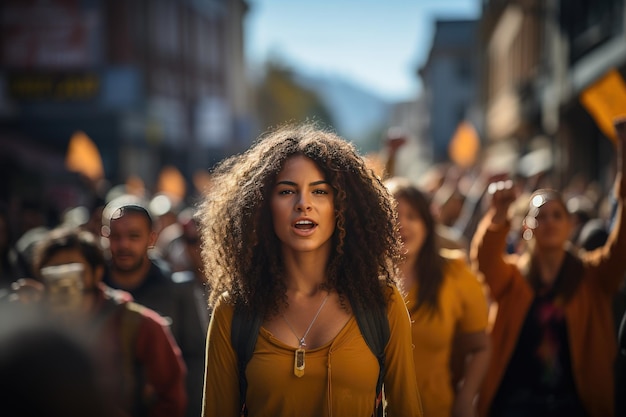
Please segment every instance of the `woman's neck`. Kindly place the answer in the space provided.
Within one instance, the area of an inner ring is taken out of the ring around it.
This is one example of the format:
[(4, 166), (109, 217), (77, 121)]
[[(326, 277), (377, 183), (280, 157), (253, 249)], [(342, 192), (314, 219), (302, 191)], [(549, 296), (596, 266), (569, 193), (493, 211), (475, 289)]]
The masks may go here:
[(327, 262), (322, 262), (316, 257), (309, 257), (305, 256), (291, 257), (287, 256), (284, 261), (285, 275), (285, 284), (288, 290), (303, 294), (312, 295), (316, 294), (327, 281), (326, 272)]

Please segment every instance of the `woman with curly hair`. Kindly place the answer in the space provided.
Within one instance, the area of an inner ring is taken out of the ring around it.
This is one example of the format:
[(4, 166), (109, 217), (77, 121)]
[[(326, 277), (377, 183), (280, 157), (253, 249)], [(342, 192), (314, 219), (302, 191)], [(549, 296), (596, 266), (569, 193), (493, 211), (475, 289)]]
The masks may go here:
[[(391, 334), (384, 350), (384, 390), (387, 416), (422, 416), (422, 410), (413, 367), (410, 320), (395, 281), (400, 251), (392, 200), (381, 182), (367, 167), (353, 146), (334, 134), (306, 124), (281, 128), (262, 137), (245, 153), (226, 159), (213, 172), (215, 186), (202, 203), (199, 211), (205, 268), (211, 290), (209, 302), (213, 309), (208, 338), (203, 416), (235, 416), (246, 413), (250, 416), (371, 416), (375, 410), (379, 362), (368, 347), (353, 312), (384, 309)], [(244, 370), (247, 388), (240, 397), (238, 355), (231, 342), (231, 325), (236, 309), (244, 310), (249, 317), (260, 316), (262, 321), (252, 356)]]
[(401, 267), (402, 287), (407, 293), (405, 298), (413, 324), (414, 359), (419, 390), (423, 397), (424, 414), (430, 417), (467, 417), (476, 415), (474, 403), (489, 362), (489, 339), (487, 333), (488, 311), (487, 301), (480, 282), (467, 263), (464, 251), (439, 248), (436, 230), (436, 221), (431, 211), (431, 203), (424, 193), (407, 178), (392, 177), (384, 182), (396, 200), (401, 238), (406, 252)]

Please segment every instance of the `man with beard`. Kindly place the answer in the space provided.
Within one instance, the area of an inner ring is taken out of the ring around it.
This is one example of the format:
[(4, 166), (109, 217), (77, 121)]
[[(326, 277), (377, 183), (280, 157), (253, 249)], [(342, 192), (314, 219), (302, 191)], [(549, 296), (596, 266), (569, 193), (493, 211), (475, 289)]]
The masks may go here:
[[(40, 311), (43, 315), (43, 322), (50, 328), (57, 326), (76, 335), (79, 341), (84, 344), (95, 366), (95, 375), (98, 386), (113, 409), (109, 415), (119, 417), (183, 417), (186, 407), (185, 368), (180, 352), (165, 320), (152, 310), (131, 301), (129, 295), (122, 291), (112, 289), (100, 283), (106, 266), (102, 250), (93, 234), (84, 230), (59, 228), (51, 231), (35, 247), (33, 266), (45, 289)], [(59, 384), (66, 376), (59, 374), (56, 381), (49, 379), (48, 384)], [(79, 403), (86, 399), (75, 397), (74, 402)], [(59, 389), (50, 385), (49, 390)]]
[[(151, 216), (145, 208), (139, 205), (127, 204), (113, 210), (108, 222), (108, 236), (111, 259), (109, 272), (103, 281), (109, 286), (129, 292), (137, 302), (154, 310), (167, 319), (171, 326), (172, 333), (181, 350), (187, 369), (204, 369), (204, 353), (207, 328), (201, 324), (207, 321), (201, 319), (195, 306), (194, 295), (191, 287), (173, 282), (168, 271), (158, 266), (149, 256), (149, 250), (155, 243), (156, 237)], [(197, 372), (187, 372), (188, 416), (198, 416), (200, 412), (203, 384), (203, 375), (196, 376)]]

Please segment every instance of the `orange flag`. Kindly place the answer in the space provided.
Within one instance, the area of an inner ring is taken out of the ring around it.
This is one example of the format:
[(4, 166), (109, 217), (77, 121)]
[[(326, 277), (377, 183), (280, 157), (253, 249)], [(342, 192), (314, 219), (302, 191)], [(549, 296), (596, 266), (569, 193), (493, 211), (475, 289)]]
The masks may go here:
[(583, 105), (591, 115), (602, 132), (609, 138), (615, 142), (616, 138), (613, 122), (616, 117), (626, 115), (626, 85), (622, 76), (616, 69), (613, 69), (583, 91), (580, 96), (580, 100)]
[(101, 180), (104, 176), (104, 171), (100, 153), (94, 142), (82, 131), (77, 131), (72, 136), (69, 142), (65, 163), (66, 167), (69, 171), (77, 172), (82, 174), (93, 181)]
[(180, 201), (184, 199), (186, 192), (186, 182), (184, 177), (176, 167), (170, 165), (163, 167), (160, 173), (157, 186), (157, 192), (165, 193), (171, 196), (178, 201)]
[(458, 126), (452, 138), (448, 147), (449, 156), (454, 163), (463, 168), (469, 168), (474, 164), (480, 147), (480, 141), (477, 133), (472, 124), (466, 121), (462, 121)]

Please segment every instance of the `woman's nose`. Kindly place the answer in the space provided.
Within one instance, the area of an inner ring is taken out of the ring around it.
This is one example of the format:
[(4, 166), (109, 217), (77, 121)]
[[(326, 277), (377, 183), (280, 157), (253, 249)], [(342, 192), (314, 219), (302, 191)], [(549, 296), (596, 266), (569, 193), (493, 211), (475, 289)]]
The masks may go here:
[(307, 197), (306, 194), (302, 193), (299, 197), (296, 203), (296, 210), (304, 212), (309, 210), (311, 209), (311, 205), (310, 201)]

